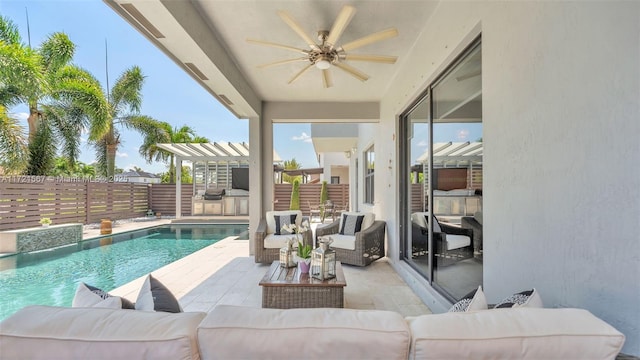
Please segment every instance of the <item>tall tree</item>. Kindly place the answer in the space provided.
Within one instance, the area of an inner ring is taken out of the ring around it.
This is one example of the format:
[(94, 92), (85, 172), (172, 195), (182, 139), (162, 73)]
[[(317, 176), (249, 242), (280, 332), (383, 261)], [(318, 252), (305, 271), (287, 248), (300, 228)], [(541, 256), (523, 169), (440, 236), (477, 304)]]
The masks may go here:
[(107, 112), (106, 116), (91, 117), (89, 128), (90, 140), (96, 151), (97, 172), (111, 178), (115, 172), (115, 159), (118, 147), (121, 143), (120, 138), (120, 128), (135, 130), (142, 134), (144, 144), (147, 138), (156, 136), (159, 130), (160, 122), (148, 116), (139, 114), (142, 101), (142, 96), (141, 92), (144, 81), (144, 77), (141, 70), (138, 66), (132, 66), (121, 74), (111, 89), (106, 89), (103, 95), (103, 99), (107, 104)]
[(207, 143), (210, 141), (206, 137), (197, 136), (195, 132), (191, 127), (184, 125), (181, 127), (172, 127), (168, 122), (160, 122), (160, 126), (153, 131), (149, 136), (145, 138), (143, 144), (139, 147), (139, 152), (150, 164), (153, 160), (168, 162), (169, 166), (168, 179), (168, 183), (175, 183), (175, 163), (174, 154), (158, 147), (157, 143)]
[(59, 146), (64, 156), (72, 163), (76, 160), (79, 153), (79, 132), (87, 123), (87, 116), (104, 117), (107, 109), (106, 102), (102, 100), (99, 84), (95, 78), (85, 70), (71, 63), (76, 48), (65, 33), (59, 32), (49, 35), (38, 48), (34, 49), (23, 43), (16, 26), (10, 19), (0, 16), (0, 104), (5, 107), (25, 104), (29, 107), (28, 126), (29, 165), (26, 172), (37, 175), (44, 175), (53, 168), (56, 151)]

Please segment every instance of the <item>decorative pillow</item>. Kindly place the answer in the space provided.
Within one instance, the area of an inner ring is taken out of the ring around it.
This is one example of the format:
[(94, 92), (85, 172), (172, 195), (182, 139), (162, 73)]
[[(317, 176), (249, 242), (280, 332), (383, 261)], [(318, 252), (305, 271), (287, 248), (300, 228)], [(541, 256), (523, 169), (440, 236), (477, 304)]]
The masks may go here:
[(343, 217), (342, 226), (338, 234), (345, 235), (355, 235), (355, 233), (360, 232), (362, 227), (362, 224), (364, 220), (364, 215), (348, 215), (344, 214)]
[(541, 298), (538, 292), (534, 289), (525, 291), (518, 293), (512, 295), (508, 297), (496, 304), (494, 308), (509, 308), (526, 307), (543, 308), (544, 306)]
[(452, 306), (447, 312), (466, 312), (480, 310), (487, 310), (488, 308), (487, 302), (481, 286), (466, 295)]
[(78, 287), (72, 303), (72, 307), (88, 307), (111, 308), (117, 309), (121, 308), (126, 309), (133, 309), (135, 305), (126, 299), (117, 296), (113, 296), (104, 291), (103, 290), (81, 282)]
[(286, 224), (287, 225), (295, 224), (296, 217), (295, 213), (290, 215), (274, 216), (275, 220), (276, 228), (274, 235), (289, 235), (293, 233), (283, 228)]
[(156, 279), (149, 274), (145, 280), (139, 293), (135, 305), (135, 310), (152, 311), (160, 311), (174, 313), (182, 312), (182, 309), (174, 295), (169, 290), (169, 289)]

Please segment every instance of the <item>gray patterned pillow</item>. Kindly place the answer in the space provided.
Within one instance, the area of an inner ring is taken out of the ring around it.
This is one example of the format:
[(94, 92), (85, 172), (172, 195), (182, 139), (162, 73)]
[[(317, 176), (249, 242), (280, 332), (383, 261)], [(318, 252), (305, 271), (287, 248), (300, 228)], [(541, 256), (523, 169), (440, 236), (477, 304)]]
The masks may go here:
[(542, 299), (534, 287), (533, 289), (514, 294), (504, 299), (496, 304), (494, 308), (506, 308), (527, 307), (531, 307), (542, 308), (543, 306)]
[(487, 302), (481, 286), (466, 295), (453, 305), (447, 312), (466, 312), (480, 310), (487, 310), (488, 308)]
[(355, 235), (355, 233), (360, 232), (364, 218), (364, 215), (348, 215), (344, 214), (343, 216), (342, 227), (339, 232), (339, 234), (346, 235)]
[(274, 235), (289, 235), (293, 234), (293, 233), (284, 229), (285, 225), (288, 225), (295, 224), (296, 216), (296, 214), (292, 214), (290, 215), (274, 216), (275, 220), (276, 228)]

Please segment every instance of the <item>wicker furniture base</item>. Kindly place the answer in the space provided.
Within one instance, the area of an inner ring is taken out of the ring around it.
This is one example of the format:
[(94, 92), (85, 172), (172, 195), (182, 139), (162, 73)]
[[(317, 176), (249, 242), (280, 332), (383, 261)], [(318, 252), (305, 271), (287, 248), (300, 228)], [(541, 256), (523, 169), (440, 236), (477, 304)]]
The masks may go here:
[(262, 288), (262, 308), (278, 308), (282, 309), (297, 308), (319, 308), (323, 307), (344, 308), (344, 289), (346, 283), (340, 262), (336, 263), (336, 278), (328, 280), (322, 281), (316, 279), (310, 278), (309, 274), (298, 274), (298, 267), (288, 268), (281, 267), (279, 261), (274, 261), (265, 275), (259, 284)]

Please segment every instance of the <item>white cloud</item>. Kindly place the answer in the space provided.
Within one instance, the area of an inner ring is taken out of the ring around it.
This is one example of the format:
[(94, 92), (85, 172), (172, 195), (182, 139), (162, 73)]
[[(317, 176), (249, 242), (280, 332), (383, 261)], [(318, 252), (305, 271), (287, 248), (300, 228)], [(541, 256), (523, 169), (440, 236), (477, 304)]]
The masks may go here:
[(424, 141), (420, 141), (417, 145), (419, 147), (426, 147), (428, 146), (428, 142), (423, 140)]
[(457, 136), (459, 140), (465, 140), (467, 139), (469, 134), (469, 130), (465, 129), (462, 129), (457, 132)]
[(292, 140), (297, 141), (312, 142), (312, 140), (310, 136), (305, 132), (301, 132), (303, 133), (299, 136), (294, 136), (293, 135)]
[(118, 152), (116, 152), (116, 156), (119, 157), (128, 157), (130, 156), (126, 153)]

